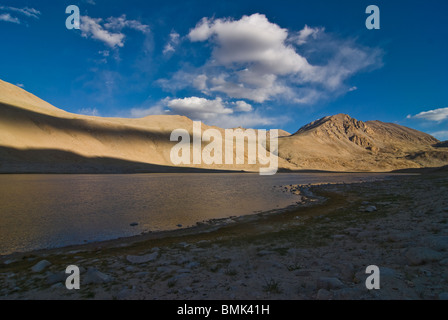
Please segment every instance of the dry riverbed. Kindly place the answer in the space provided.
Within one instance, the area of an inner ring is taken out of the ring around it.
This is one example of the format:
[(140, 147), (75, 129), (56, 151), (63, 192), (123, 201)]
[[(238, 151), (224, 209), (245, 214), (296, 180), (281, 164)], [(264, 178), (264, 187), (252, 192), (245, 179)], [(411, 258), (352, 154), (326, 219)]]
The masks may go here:
[[(297, 208), (281, 213), (260, 214), (244, 218), (211, 231), (207, 229), (169, 234), (161, 238), (147, 239), (143, 237), (75, 247), (12, 255), (0, 258), (0, 299), (448, 299), (448, 173), (402, 176), (379, 182), (306, 186), (281, 186), (283, 191), (296, 193), (303, 204)], [(70, 290), (65, 287), (65, 267), (74, 264), (81, 268), (81, 290)], [(380, 267), (380, 290), (368, 290), (365, 285), (366, 269), (370, 264)]]

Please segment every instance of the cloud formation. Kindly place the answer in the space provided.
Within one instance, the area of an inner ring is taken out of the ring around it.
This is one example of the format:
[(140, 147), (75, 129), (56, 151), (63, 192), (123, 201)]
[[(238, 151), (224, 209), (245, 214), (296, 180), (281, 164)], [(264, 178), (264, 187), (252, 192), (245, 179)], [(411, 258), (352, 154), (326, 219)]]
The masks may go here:
[(413, 116), (408, 114), (407, 118), (410, 119), (421, 119), (431, 121), (441, 122), (445, 120), (448, 120), (448, 107), (446, 108), (440, 108), (432, 110), (426, 111), (421, 112)]
[(118, 33), (111, 32), (107, 30), (101, 26), (102, 18), (92, 18), (88, 16), (81, 16), (81, 21), (80, 28), (82, 32), (82, 36), (86, 38), (90, 38), (98, 40), (104, 43), (112, 48), (119, 47), (123, 47), (124, 43), (123, 41), (125, 37), (124, 33), (116, 32)]
[(225, 102), (221, 98), (209, 99), (192, 96), (179, 99), (165, 98), (156, 105), (148, 108), (135, 108), (131, 110), (131, 117), (142, 117), (150, 115), (158, 115), (162, 114), (175, 115), (183, 115), (194, 120), (199, 120), (209, 125), (216, 125), (224, 128), (228, 128), (242, 126), (250, 127), (271, 125), (280, 121), (287, 121), (287, 118), (273, 118), (260, 115), (258, 111), (253, 112), (252, 106), (244, 101)]
[(313, 39), (317, 39), (317, 38), (320, 32), (321, 33), (325, 31), (325, 29), (323, 28), (312, 28), (305, 25), (304, 29), (300, 30), (297, 34), (290, 37), (290, 40), (294, 42), (299, 46), (305, 44), (308, 40), (308, 38), (312, 37)]
[(14, 15), (20, 15), (29, 18), (39, 19), (41, 12), (33, 8), (26, 7), (22, 8), (19, 8), (7, 6), (0, 6), (0, 10), (3, 11), (8, 11), (5, 13), (0, 13), (0, 21), (9, 22), (19, 24), (21, 24), (21, 20), (16, 16)]
[(143, 33), (147, 33), (151, 30), (150, 29), (148, 25), (145, 25), (140, 22), (136, 20), (129, 20), (127, 19), (125, 14), (121, 15), (123, 16), (117, 17), (111, 17), (107, 19), (107, 23), (103, 24), (106, 29), (120, 32), (125, 28), (133, 29), (139, 31)]
[(13, 17), (8, 13), (2, 13), (4, 14), (0, 14), (0, 21), (10, 22), (13, 23), (20, 24), (20, 20), (18, 18), (14, 17)]
[(125, 34), (121, 31), (126, 28), (135, 30), (145, 34), (150, 32), (149, 26), (143, 24), (136, 20), (128, 20), (125, 15), (118, 17), (110, 17), (104, 23), (104, 20), (100, 18), (94, 18), (87, 16), (81, 16), (81, 22), (80, 27), (83, 37), (99, 40), (111, 48), (124, 47)]
[(278, 94), (284, 93), (287, 89), (276, 80), (280, 76), (297, 73), (306, 73), (311, 71), (312, 67), (305, 58), (296, 53), (294, 49), (285, 43), (288, 36), (288, 31), (269, 21), (264, 15), (254, 14), (250, 16), (243, 16), (240, 20), (222, 19), (210, 20), (204, 17), (187, 36), (192, 42), (209, 41), (214, 47), (211, 60), (208, 67), (225, 67), (224, 71), (211, 77), (209, 90), (224, 93), (233, 98), (241, 98), (248, 99), (258, 102), (263, 102)]
[(163, 50), (163, 54), (165, 55), (174, 52), (180, 41), (180, 36), (177, 32), (173, 31), (169, 34), (170, 38)]
[[(232, 99), (244, 99), (259, 103), (271, 100), (280, 99), (293, 104), (313, 104), (320, 100), (349, 92), (355, 86), (350, 86), (345, 83), (350, 77), (361, 71), (382, 66), (382, 50), (364, 47), (349, 39), (342, 40), (333, 35), (326, 33), (324, 28), (319, 27), (313, 28), (306, 25), (303, 29), (297, 32), (291, 31), (269, 21), (265, 15), (256, 13), (236, 20), (230, 18), (216, 19), (203, 18), (186, 36), (192, 42), (207, 42), (212, 48), (212, 52), (207, 62), (195, 70), (180, 70), (170, 79), (162, 79), (159, 83), (170, 87), (170, 91), (174, 91), (179, 83), (179, 88), (189, 86), (207, 95), (223, 94)], [(187, 77), (194, 80), (181, 82), (176, 80)]]

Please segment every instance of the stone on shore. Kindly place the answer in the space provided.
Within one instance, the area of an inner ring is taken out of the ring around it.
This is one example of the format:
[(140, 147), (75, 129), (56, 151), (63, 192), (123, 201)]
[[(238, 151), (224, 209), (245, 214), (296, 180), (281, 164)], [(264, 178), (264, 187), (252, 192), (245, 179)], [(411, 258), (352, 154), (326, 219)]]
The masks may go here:
[(94, 268), (89, 268), (85, 274), (82, 278), (82, 283), (86, 285), (89, 284), (97, 284), (109, 282), (113, 280), (113, 278), (112, 277), (101, 272)]
[(41, 272), (47, 268), (47, 267), (51, 265), (52, 264), (48, 261), (46, 260), (42, 260), (36, 264), (31, 268), (33, 272)]

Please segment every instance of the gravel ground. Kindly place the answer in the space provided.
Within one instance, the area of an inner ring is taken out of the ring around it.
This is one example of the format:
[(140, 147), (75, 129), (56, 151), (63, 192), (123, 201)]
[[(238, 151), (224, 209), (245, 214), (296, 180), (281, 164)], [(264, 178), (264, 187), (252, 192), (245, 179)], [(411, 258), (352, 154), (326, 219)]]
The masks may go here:
[[(383, 181), (354, 184), (311, 185), (303, 186), (280, 186), (285, 192), (294, 192), (302, 202), (298, 207), (283, 213), (262, 214), (229, 221), (217, 230), (170, 236), (154, 240), (120, 240), (111, 243), (43, 251), (0, 257), (0, 299), (249, 299), (376, 299), (448, 299), (448, 173), (402, 176)], [(65, 286), (65, 267), (73, 264), (81, 268), (81, 289), (69, 291)], [(380, 269), (380, 289), (366, 289), (366, 267), (374, 264)]]

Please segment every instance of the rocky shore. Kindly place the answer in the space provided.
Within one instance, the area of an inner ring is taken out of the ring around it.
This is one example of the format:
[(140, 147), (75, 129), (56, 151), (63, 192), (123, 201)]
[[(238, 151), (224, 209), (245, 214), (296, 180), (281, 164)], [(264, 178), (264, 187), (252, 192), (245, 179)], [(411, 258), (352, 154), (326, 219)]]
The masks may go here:
[[(170, 235), (159, 239), (123, 240), (107, 243), (50, 250), (0, 257), (0, 299), (280, 299), (448, 299), (448, 174), (442, 172), (422, 175), (393, 177), (389, 180), (363, 183), (297, 186), (281, 186), (285, 192), (297, 193), (302, 202), (301, 206), (283, 213), (270, 213), (254, 215), (206, 232), (194, 232)], [(81, 290), (68, 290), (65, 286), (65, 267), (76, 264), (81, 270)], [(368, 290), (365, 285), (366, 269), (370, 264), (380, 267), (380, 290)]]

